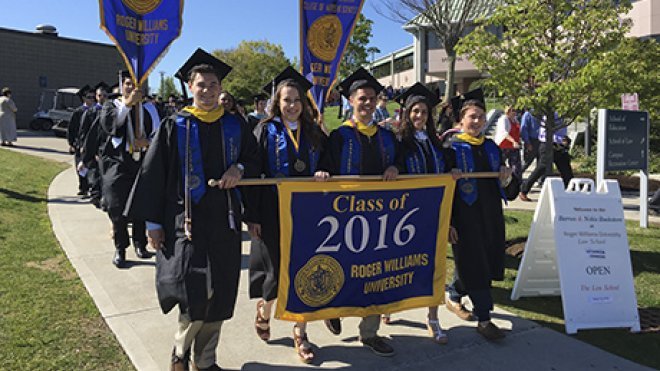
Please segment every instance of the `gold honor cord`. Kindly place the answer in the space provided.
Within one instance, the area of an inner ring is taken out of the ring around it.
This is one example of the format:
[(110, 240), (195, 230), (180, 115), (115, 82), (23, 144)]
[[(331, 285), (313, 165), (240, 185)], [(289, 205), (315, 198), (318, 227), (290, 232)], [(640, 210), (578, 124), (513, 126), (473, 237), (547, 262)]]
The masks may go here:
[(297, 155), (298, 154), (300, 142), (301, 131), (301, 125), (299, 124), (297, 129), (296, 132), (296, 136), (294, 139), (293, 133), (289, 126), (288, 122), (285, 121), (287, 120), (282, 119), (282, 120), (287, 131), (289, 137), (294, 145), (295, 150)]
[[(238, 182), (237, 186), (274, 185), (284, 182), (301, 181), (316, 181), (314, 177), (295, 177), (291, 178), (268, 178), (260, 179), (256, 178), (252, 179), (243, 179)], [(327, 179), (330, 181), (382, 181), (383, 177), (380, 175), (359, 176), (361, 175), (345, 175), (343, 176), (333, 176)], [(477, 172), (473, 173), (462, 173), (459, 178), (498, 178), (500, 174), (497, 172)], [(450, 173), (446, 173), (442, 174), (412, 174), (400, 175), (395, 179), (400, 180), (437, 177), (451, 175)], [(209, 179), (207, 184), (211, 187), (216, 187), (220, 185), (220, 179)]]

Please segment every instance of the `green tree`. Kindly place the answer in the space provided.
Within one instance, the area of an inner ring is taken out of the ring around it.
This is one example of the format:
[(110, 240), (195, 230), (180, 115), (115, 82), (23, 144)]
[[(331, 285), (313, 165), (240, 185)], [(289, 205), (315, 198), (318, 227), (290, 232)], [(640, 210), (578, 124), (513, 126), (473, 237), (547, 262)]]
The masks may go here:
[(161, 84), (158, 90), (158, 95), (165, 100), (171, 95), (180, 96), (180, 93), (176, 87), (175, 82), (173, 77), (162, 77)]
[(660, 57), (660, 44), (653, 39), (626, 38), (613, 50), (604, 54), (603, 56), (588, 63), (580, 73), (592, 90), (599, 94), (591, 94), (589, 98), (593, 107), (602, 108), (616, 109), (621, 107), (621, 94), (628, 93), (638, 93), (640, 100), (640, 110), (649, 111), (652, 121), (660, 121), (660, 70), (656, 67)]
[(339, 76), (343, 78), (347, 77), (354, 71), (363, 65), (368, 63), (369, 56), (381, 52), (377, 47), (368, 47), (368, 45), (372, 36), (372, 29), (373, 21), (367, 18), (363, 14), (359, 14), (359, 16), (348, 44), (342, 57), (339, 69)]
[(261, 92), (264, 85), (284, 69), (291, 64), (290, 60), (286, 57), (282, 47), (279, 45), (270, 43), (267, 41), (242, 41), (236, 48), (224, 50), (215, 50), (213, 54), (233, 67), (232, 72), (222, 81), (223, 89), (228, 91), (238, 99), (244, 99), (249, 102), (254, 94)]
[[(545, 118), (546, 137), (551, 138), (558, 129), (568, 125), (591, 107), (590, 95), (597, 94), (583, 72), (588, 64), (601, 58), (620, 44), (629, 28), (629, 21), (620, 19), (619, 15), (631, 9), (628, 1), (614, 2), (610, 0), (511, 0), (500, 6), (490, 18), (486, 19), (470, 34), (462, 39), (457, 49), (458, 53), (465, 54), (481, 70), (491, 76), (485, 83), (518, 108), (529, 107), (534, 108), (534, 115)], [(546, 172), (552, 172), (553, 151), (545, 151)], [(501, 31), (501, 37), (489, 32), (493, 27)], [(562, 120), (555, 120), (555, 111)]]
[(475, 19), (484, 14), (490, 14), (494, 8), (502, 0), (380, 0), (386, 9), (382, 10), (377, 8), (377, 12), (395, 21), (403, 23), (406, 28), (413, 27), (422, 32), (429, 30), (433, 33), (446, 52), (448, 65), (446, 75), (445, 100), (454, 96), (455, 68), (457, 53), (456, 47), (461, 38), (468, 34)]

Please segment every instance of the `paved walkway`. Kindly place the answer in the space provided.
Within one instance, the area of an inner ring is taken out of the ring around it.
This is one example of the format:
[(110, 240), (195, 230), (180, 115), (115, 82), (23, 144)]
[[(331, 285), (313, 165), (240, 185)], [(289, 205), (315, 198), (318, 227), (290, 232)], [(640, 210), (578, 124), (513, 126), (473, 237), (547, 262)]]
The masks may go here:
[[(533, 369), (562, 370), (595, 369), (604, 370), (644, 370), (648, 369), (565, 335), (548, 329), (499, 309), (495, 311), (494, 322), (508, 331), (507, 338), (501, 343), (489, 343), (476, 334), (473, 323), (462, 322), (444, 309), (440, 309), (441, 324), (448, 332), (450, 343), (445, 346), (436, 345), (429, 340), (425, 327), (426, 310), (421, 309), (395, 314), (392, 326), (381, 326), (380, 334), (389, 337), (398, 354), (391, 358), (381, 358), (362, 347), (357, 340), (357, 318), (343, 319), (344, 332), (339, 336), (331, 335), (320, 322), (310, 323), (308, 330), (310, 339), (319, 349), (315, 364), (307, 366), (300, 363), (292, 348), (291, 324), (279, 321), (272, 321), (272, 341), (268, 345), (258, 339), (252, 327), (255, 303), (247, 298), (247, 261), (250, 242), (243, 238), (243, 268), (235, 316), (223, 326), (218, 362), (224, 369), (257, 370), (326, 369), (387, 370), (436, 369), (441, 368), (466, 370)], [(153, 260), (138, 260), (132, 251), (128, 251), (129, 269), (118, 270), (111, 263), (113, 248), (110, 238), (110, 224), (107, 216), (75, 196), (77, 181), (73, 169), (69, 168), (56, 177), (49, 190), (49, 213), (56, 236), (105, 320), (138, 370), (167, 370), (176, 320), (176, 309), (166, 316), (161, 313), (155, 297)], [(16, 150), (64, 162), (70, 162), (65, 139), (21, 133)], [(523, 203), (520, 208), (532, 208), (537, 203)], [(508, 207), (518, 207), (518, 201)]]

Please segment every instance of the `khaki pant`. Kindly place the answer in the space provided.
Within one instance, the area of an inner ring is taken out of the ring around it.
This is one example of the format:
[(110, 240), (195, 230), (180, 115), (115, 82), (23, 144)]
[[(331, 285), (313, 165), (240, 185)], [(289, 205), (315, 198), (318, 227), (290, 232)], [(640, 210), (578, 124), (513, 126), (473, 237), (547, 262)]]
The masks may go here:
[(223, 321), (212, 322), (196, 321), (190, 321), (187, 315), (180, 314), (178, 321), (178, 329), (174, 337), (175, 355), (181, 358), (183, 358), (187, 350), (191, 348), (191, 357), (195, 365), (199, 368), (207, 368), (216, 364), (216, 349), (219, 342), (219, 337), (221, 328)]
[(381, 315), (371, 315), (362, 318), (359, 325), (359, 333), (361, 339), (366, 339), (375, 337), (379, 328), (381, 319)]

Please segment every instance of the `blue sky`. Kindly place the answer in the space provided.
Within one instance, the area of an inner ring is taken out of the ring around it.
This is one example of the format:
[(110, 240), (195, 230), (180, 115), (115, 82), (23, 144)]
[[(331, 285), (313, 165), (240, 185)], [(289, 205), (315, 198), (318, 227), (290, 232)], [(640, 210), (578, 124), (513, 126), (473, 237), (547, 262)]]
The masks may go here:
[[(208, 50), (233, 48), (243, 40), (264, 40), (282, 45), (288, 58), (299, 57), (299, 50), (298, 0), (184, 0), (184, 17), (182, 34), (173, 44), (168, 53), (160, 62), (150, 77), (150, 87), (157, 88), (159, 84), (159, 70), (171, 76), (198, 46)], [(32, 32), (38, 24), (50, 24), (57, 28), (60, 36), (64, 37), (109, 43), (109, 39), (99, 27), (98, 1), (90, 0), (13, 0), (2, 2), (2, 11), (0, 11), (0, 27)], [(402, 30), (401, 25), (377, 14), (373, 5), (378, 4), (379, 0), (366, 0), (363, 11), (366, 16), (374, 21), (373, 34), (370, 46), (378, 47), (383, 54), (397, 50), (412, 43), (412, 35)]]

